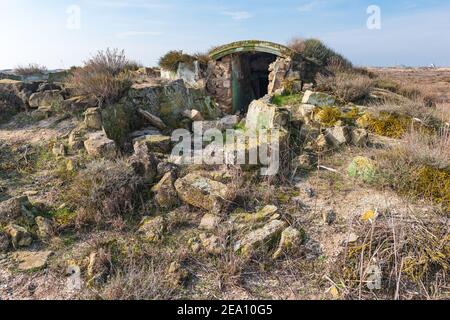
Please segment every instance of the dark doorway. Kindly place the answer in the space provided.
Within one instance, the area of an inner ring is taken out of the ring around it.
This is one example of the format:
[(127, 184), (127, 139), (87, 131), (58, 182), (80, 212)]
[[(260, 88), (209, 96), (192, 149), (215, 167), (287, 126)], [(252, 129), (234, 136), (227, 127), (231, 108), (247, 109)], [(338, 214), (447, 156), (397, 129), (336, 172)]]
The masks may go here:
[(243, 53), (234, 55), (232, 61), (232, 83), (233, 105), (233, 111), (236, 112), (240, 111), (246, 113), (249, 105), (253, 100), (258, 99), (264, 96), (268, 93), (269, 79), (269, 66), (276, 60), (277, 56), (267, 53), (255, 52), (257, 53)]

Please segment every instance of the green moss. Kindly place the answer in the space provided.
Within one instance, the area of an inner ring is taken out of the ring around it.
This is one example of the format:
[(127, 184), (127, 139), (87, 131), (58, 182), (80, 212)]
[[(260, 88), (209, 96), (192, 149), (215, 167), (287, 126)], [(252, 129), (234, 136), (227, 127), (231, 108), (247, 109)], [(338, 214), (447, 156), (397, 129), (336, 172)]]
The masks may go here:
[(272, 99), (272, 103), (278, 106), (282, 106), (300, 104), (301, 102), (303, 97), (302, 94), (294, 94), (290, 95), (274, 95)]
[(74, 223), (77, 216), (77, 214), (67, 208), (63, 208), (50, 212), (50, 216), (55, 219), (56, 222), (60, 225), (65, 226), (70, 225)]

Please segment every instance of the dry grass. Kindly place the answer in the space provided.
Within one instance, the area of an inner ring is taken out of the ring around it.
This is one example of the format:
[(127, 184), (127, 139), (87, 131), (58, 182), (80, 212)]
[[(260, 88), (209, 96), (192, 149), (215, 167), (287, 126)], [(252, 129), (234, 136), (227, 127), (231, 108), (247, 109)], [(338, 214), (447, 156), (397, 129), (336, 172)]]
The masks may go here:
[(128, 214), (132, 214), (140, 202), (139, 194), (141, 181), (135, 174), (133, 170), (125, 161), (121, 160), (114, 162), (106, 160), (100, 160), (89, 163), (86, 169), (80, 172), (74, 179), (65, 197), (70, 205), (77, 211), (77, 221), (79, 226), (89, 224), (106, 225)]
[(357, 102), (363, 100), (368, 97), (373, 87), (373, 80), (368, 76), (352, 72), (353, 71), (339, 71), (333, 76), (318, 75), (316, 80), (318, 90), (331, 92), (337, 96), (340, 99), (346, 102)]
[(108, 49), (105, 51), (100, 51), (93, 57), (86, 62), (82, 68), (74, 68), (66, 81), (68, 87), (73, 89), (77, 95), (93, 95), (99, 99), (100, 104), (104, 103), (109, 104), (116, 102), (131, 85), (132, 74), (129, 72), (135, 70), (140, 66), (137, 63), (127, 59), (123, 50), (113, 49)]
[(444, 212), (450, 212), (450, 137), (448, 128), (443, 128), (436, 134), (429, 134), (419, 130), (412, 130), (404, 135), (400, 143), (391, 149), (382, 151), (378, 156), (379, 160), (378, 163), (380, 172), (381, 184), (388, 187), (392, 188), (401, 194), (410, 198), (416, 198), (432, 201), (439, 205), (442, 205)]
[(450, 238), (448, 226), (445, 219), (436, 218), (432, 220), (416, 218), (413, 214), (403, 215), (393, 212), (381, 212), (378, 218), (373, 222), (357, 220), (353, 222), (353, 227), (359, 238), (355, 243), (349, 244), (340, 256), (340, 261), (335, 269), (334, 277), (345, 299), (440, 299), (446, 296), (448, 271), (450, 267)]

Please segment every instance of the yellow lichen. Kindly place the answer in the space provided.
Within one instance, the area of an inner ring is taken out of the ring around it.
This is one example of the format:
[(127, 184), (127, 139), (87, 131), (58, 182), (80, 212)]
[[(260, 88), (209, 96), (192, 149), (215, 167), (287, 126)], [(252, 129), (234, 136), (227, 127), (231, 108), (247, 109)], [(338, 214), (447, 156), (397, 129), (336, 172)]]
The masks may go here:
[(414, 192), (417, 196), (421, 196), (432, 200), (436, 203), (441, 204), (450, 212), (450, 171), (448, 170), (435, 168), (430, 166), (423, 166), (413, 174), (413, 183), (412, 187)]
[(331, 107), (327, 106), (329, 107), (324, 107), (318, 108), (317, 112), (314, 117), (315, 119), (323, 125), (327, 127), (331, 127), (337, 124), (337, 122), (341, 120), (342, 114), (342, 112), (336, 107)]
[(401, 138), (405, 133), (408, 129), (411, 124), (411, 119), (406, 116), (393, 113), (384, 112), (380, 112), (378, 115), (367, 113), (360, 117), (357, 121), (358, 126), (365, 128), (374, 133), (383, 136), (393, 138)]

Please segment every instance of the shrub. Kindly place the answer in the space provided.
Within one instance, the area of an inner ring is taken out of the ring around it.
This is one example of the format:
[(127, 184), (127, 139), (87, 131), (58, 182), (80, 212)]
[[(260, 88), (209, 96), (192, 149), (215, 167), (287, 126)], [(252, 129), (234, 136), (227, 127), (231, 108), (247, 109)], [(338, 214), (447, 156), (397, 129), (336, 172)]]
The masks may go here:
[(312, 39), (302, 40), (298, 38), (295, 38), (288, 43), (289, 47), (305, 56), (306, 57), (311, 59), (323, 66), (332, 66), (341, 68), (346, 69), (352, 69), (352, 63), (347, 59), (327, 46), (317, 39)]
[(314, 118), (318, 121), (323, 125), (329, 127), (333, 126), (343, 117), (342, 113), (339, 108), (335, 107), (323, 107), (318, 109), (317, 113), (315, 114)]
[(74, 179), (68, 191), (66, 198), (71, 207), (76, 208), (78, 225), (94, 222), (98, 224), (106, 224), (127, 214), (132, 214), (137, 203), (138, 199), (138, 193), (141, 183), (140, 177), (136, 176), (132, 167), (122, 160), (116, 162), (105, 160), (99, 160), (88, 164), (87, 168), (79, 173)]
[(127, 59), (123, 50), (113, 49), (108, 49), (105, 51), (99, 51), (96, 56), (87, 61), (82, 68), (74, 68), (67, 80), (67, 86), (73, 89), (77, 95), (93, 95), (99, 100), (100, 104), (105, 103), (110, 104), (117, 101), (131, 85), (131, 81), (132, 77), (130, 71), (138, 69), (138, 64)]
[(318, 75), (316, 80), (317, 82), (317, 88), (320, 90), (331, 92), (340, 99), (347, 102), (357, 102), (366, 98), (367, 98), (373, 88), (373, 80), (368, 76), (347, 71), (343, 72), (341, 71), (332, 76)]
[(400, 143), (390, 150), (382, 152), (379, 157), (379, 162), (381, 181), (383, 185), (391, 187), (401, 194), (415, 198), (426, 199), (442, 205), (446, 211), (450, 212), (450, 135), (448, 129), (444, 129), (438, 134), (425, 134), (421, 131), (416, 129), (407, 132)]
[(174, 72), (176, 72), (180, 63), (184, 63), (191, 64), (195, 61), (196, 58), (189, 55), (183, 53), (183, 51), (170, 51), (162, 57), (160, 58), (159, 62), (159, 66), (164, 69)]
[(47, 72), (47, 68), (38, 64), (34, 63), (31, 63), (25, 66), (20, 66), (16, 67), (14, 71), (16, 75), (25, 76), (29, 76), (39, 74), (44, 74)]

